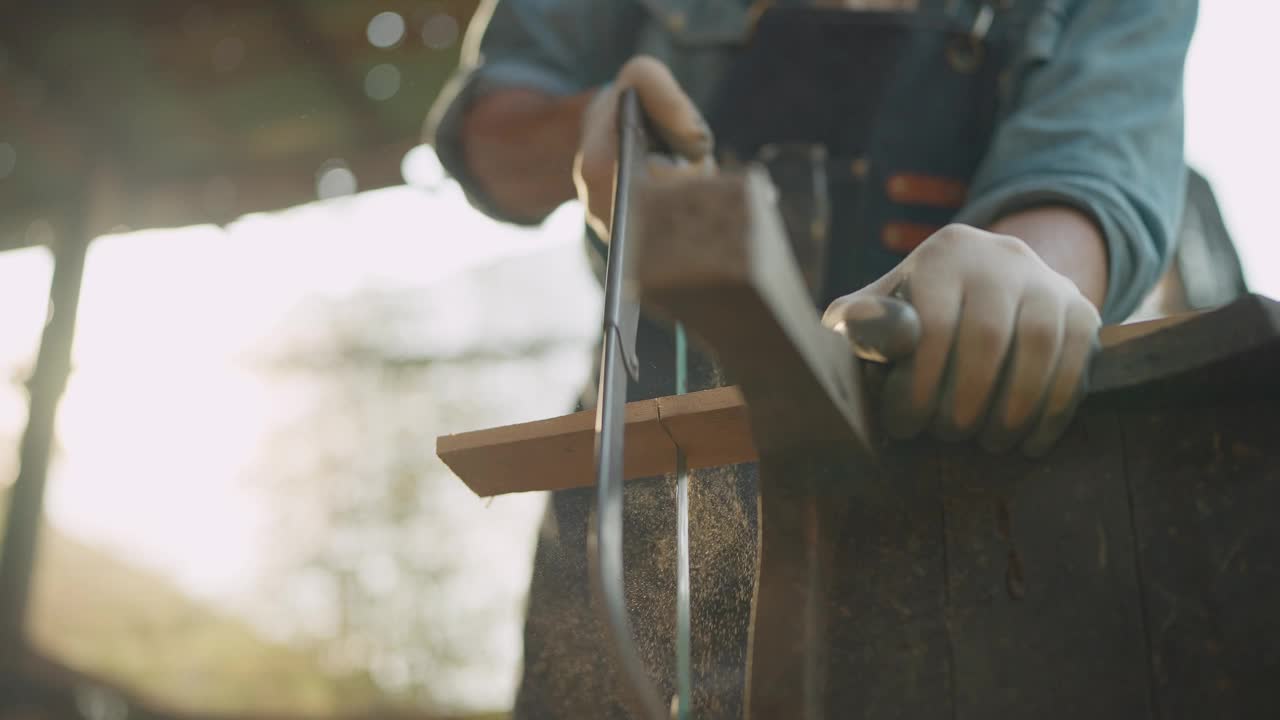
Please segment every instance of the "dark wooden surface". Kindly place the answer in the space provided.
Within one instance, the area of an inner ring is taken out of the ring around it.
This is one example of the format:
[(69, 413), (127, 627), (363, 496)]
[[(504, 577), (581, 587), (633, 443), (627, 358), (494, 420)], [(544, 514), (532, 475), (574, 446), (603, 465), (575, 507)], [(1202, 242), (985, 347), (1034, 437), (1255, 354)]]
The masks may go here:
[[(640, 283), (647, 300), (685, 323), (743, 387), (760, 456), (759, 547), (746, 696), (750, 718), (1099, 719), (1280, 718), (1280, 450), (1280, 304), (1250, 296), (1226, 308), (1108, 348), (1091, 369), (1091, 393), (1066, 437), (1046, 460), (986, 456), (968, 444), (885, 444), (860, 423), (845, 424), (859, 450), (832, 462), (812, 441), (823, 436), (811, 423), (866, 413), (866, 383), (852, 379), (853, 399), (822, 379), (842, 371), (845, 360), (815, 348), (816, 312), (805, 308), (797, 272), (777, 250), (786, 247), (761, 195), (742, 192), (723, 176), (701, 187), (658, 188), (649, 199), (649, 217), (666, 219), (641, 234)], [(764, 328), (756, 343), (745, 328)]]
[[(1178, 720), (1197, 718), (1280, 718), (1280, 449), (1280, 396), (1274, 380), (1266, 391), (1259, 388), (1254, 400), (1216, 406), (1125, 414), (1123, 427), (1128, 485), (1132, 497), (1133, 527), (1150, 657), (1150, 681), (1156, 717)], [(1267, 360), (1271, 369), (1280, 366), (1280, 355), (1273, 353)]]
[[(1188, 350), (1176, 362), (1195, 355), (1194, 340), (1203, 338), (1200, 368), (1176, 370), (1173, 383), (1152, 372), (1167, 356), (1135, 346), (1132, 357), (1146, 357), (1147, 384), (1118, 383), (1087, 400), (1071, 430), (1048, 458), (992, 457), (970, 446), (925, 442), (880, 444), (878, 468), (846, 471), (878, 474), (895, 489), (878, 503), (830, 492), (830, 482), (812, 486), (840, 525), (819, 535), (832, 543), (826, 618), (825, 718), (885, 718), (1183, 719), (1280, 717), (1280, 380), (1280, 309), (1272, 302), (1251, 297), (1218, 314), (1216, 321), (1178, 329)], [(778, 487), (801, 486), (814, 469), (795, 462), (772, 467), (762, 458), (761, 548), (791, 548), (792, 558), (761, 558), (759, 587), (787, 587), (773, 566), (803, 567), (807, 528), (770, 528), (764, 519), (804, 507), (805, 495), (779, 492)], [(795, 628), (798, 593), (758, 606), (755, 623)]]

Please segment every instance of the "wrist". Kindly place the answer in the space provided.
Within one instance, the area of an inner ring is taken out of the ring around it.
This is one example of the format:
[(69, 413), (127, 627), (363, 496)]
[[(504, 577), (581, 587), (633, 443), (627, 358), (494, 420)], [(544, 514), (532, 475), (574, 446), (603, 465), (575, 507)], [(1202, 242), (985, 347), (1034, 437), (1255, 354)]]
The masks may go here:
[(991, 224), (990, 231), (1019, 238), (1052, 269), (1073, 282), (1084, 296), (1100, 311), (1106, 298), (1109, 278), (1108, 251), (1102, 231), (1090, 217), (1076, 208), (1064, 205), (1045, 205), (1022, 210), (1005, 216)]

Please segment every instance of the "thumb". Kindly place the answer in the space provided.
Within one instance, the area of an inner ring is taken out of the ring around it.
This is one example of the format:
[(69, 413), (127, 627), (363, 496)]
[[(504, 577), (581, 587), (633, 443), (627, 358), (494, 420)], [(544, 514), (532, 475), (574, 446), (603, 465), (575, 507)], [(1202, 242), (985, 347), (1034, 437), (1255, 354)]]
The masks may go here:
[(711, 154), (714, 142), (711, 131), (695, 104), (666, 65), (653, 57), (637, 56), (628, 61), (620, 70), (615, 81), (616, 88), (634, 88), (649, 120), (673, 152), (692, 163), (698, 163)]
[(827, 309), (822, 319), (823, 325), (847, 337), (855, 354), (863, 360), (880, 363), (887, 363), (903, 359), (914, 352), (921, 334), (921, 324), (915, 309), (903, 299), (877, 293), (872, 285), (859, 291), (835, 300)]

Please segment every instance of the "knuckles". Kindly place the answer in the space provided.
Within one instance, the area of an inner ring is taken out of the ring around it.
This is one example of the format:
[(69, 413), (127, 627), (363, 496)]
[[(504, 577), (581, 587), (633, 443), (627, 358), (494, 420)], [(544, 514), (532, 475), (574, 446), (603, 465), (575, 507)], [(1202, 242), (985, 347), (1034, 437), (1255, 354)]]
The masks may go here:
[(1059, 344), (1061, 323), (1059, 317), (1055, 316), (1045, 317), (1041, 316), (1022, 322), (1017, 329), (1018, 341), (1024, 352), (1036, 358), (1048, 358), (1053, 355)]
[[(1070, 411), (1069, 400), (1078, 389), (1080, 372), (1071, 369), (1082, 355), (1082, 342), (1095, 344), (1101, 321), (1098, 311), (1071, 280), (1050, 268), (1030, 246), (1017, 237), (993, 233), (963, 224), (950, 224), (937, 231), (899, 266), (895, 281), (914, 283), (958, 282), (958, 302), (970, 293), (981, 292), (989, 303), (992, 291), (1015, 312), (997, 318), (967, 317), (956, 327), (962, 316), (947, 292), (916, 295), (935, 298), (915, 306), (926, 339), (921, 344), (938, 351), (937, 343), (959, 331), (951, 348), (943, 351), (954, 362), (959, 351), (973, 362), (1004, 367), (988, 388), (968, 388), (933, 409), (909, 407), (910, 393), (886, 399), (887, 418), (912, 419), (917, 422), (899, 422), (891, 434), (901, 438), (930, 427), (940, 439), (973, 433), (982, 425), (984, 447), (997, 452), (1009, 451), (1029, 428), (1059, 421), (1045, 413)], [(1002, 390), (1015, 363), (1007, 362), (1016, 353), (1021, 371), (1043, 376), (1049, 385), (1021, 391), (1047, 394), (1047, 404), (1035, 411), (1036, 402), (1004, 395)], [(990, 409), (987, 413), (967, 412), (975, 401)], [(1018, 427), (1004, 427), (1005, 418)], [(1066, 362), (1067, 371), (1053, 370)], [(932, 416), (920, 422), (919, 413)], [(1014, 406), (1018, 415), (1008, 416)], [(975, 400), (974, 391), (984, 396)]]
[(967, 333), (969, 342), (975, 343), (976, 347), (983, 350), (995, 360), (1000, 360), (994, 357), (1000, 351), (1004, 341), (1011, 333), (1011, 328), (1003, 324), (988, 318), (984, 318), (972, 323)]

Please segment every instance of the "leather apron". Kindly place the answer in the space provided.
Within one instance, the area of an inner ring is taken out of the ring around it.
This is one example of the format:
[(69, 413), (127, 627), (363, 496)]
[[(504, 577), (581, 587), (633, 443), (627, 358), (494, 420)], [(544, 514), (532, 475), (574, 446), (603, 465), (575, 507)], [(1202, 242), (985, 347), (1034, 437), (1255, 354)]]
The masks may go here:
[[(935, 0), (964, 7), (948, 13), (924, 0), (919, 11), (896, 13), (782, 6), (764, 11), (729, 65), (707, 113), (722, 162), (757, 161), (766, 165), (779, 189), (780, 208), (818, 309), (882, 275), (956, 213), (990, 141), (997, 120), (1002, 72), (1013, 63), (1013, 39), (1026, 35), (1021, 23), (1007, 21), (1009, 0), (993, 5)], [(525, 629), (524, 676), (514, 712), (517, 719), (627, 717), (591, 597), (586, 550), (595, 491), (584, 489), (555, 492), (538, 543)], [(745, 465), (694, 471), (690, 489), (694, 717), (740, 718), (756, 547), (755, 465)], [(627, 591), (637, 645), (662, 693), (674, 694), (675, 496), (673, 477), (629, 481), (624, 510)], [(641, 377), (628, 388), (629, 400), (673, 394), (675, 345), (669, 328), (642, 316), (637, 341)], [(696, 391), (724, 384), (713, 362), (691, 349), (688, 388)]]

